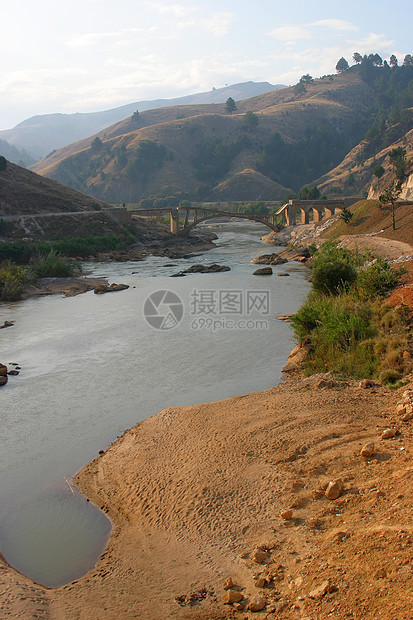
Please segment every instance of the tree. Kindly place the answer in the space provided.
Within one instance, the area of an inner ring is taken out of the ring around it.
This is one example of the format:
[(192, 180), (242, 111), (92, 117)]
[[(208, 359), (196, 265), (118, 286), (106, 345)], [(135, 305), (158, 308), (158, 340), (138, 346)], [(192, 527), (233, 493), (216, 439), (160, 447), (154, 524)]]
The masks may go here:
[(390, 56), (389, 63), (391, 67), (397, 67), (398, 65), (398, 60), (397, 58), (394, 54)]
[(356, 52), (353, 55), (353, 59), (356, 64), (358, 64), (362, 62), (363, 58), (360, 53)]
[(300, 83), (306, 84), (313, 83), (314, 81), (313, 77), (309, 74), (308, 73), (304, 75), (300, 78)]
[(404, 59), (403, 65), (406, 66), (413, 66), (413, 57), (411, 54), (407, 54)]
[(5, 157), (4, 156), (0, 156), (0, 171), (6, 170), (7, 168), (7, 161)]
[(402, 186), (407, 177), (406, 170), (407, 165), (406, 158), (406, 150), (401, 147), (397, 147), (389, 151), (388, 155), (393, 167), (395, 173), (396, 179), (389, 184), (383, 193), (379, 197), (380, 202), (384, 205), (391, 204), (392, 212), (392, 222), (393, 230), (396, 230), (395, 221), (395, 204), (402, 191)]
[(228, 97), (228, 98), (226, 101), (225, 110), (231, 114), (235, 111), (237, 110), (236, 104), (233, 98), (232, 97)]
[(407, 165), (406, 156), (406, 150), (401, 147), (397, 147), (389, 151), (388, 155), (393, 167), (396, 177), (397, 181), (401, 184), (405, 181), (407, 177), (406, 170)]
[(375, 177), (376, 175), (377, 179), (380, 179), (382, 177), (385, 171), (385, 170), (382, 165), (379, 164), (374, 167), (372, 172)]
[(243, 121), (244, 119), (244, 123), (248, 129), (253, 129), (257, 127), (259, 123), (259, 117), (254, 113), (252, 111), (248, 111), (245, 115)]
[(93, 141), (92, 140), (91, 147), (93, 153), (98, 152), (102, 148), (103, 144), (101, 140), (97, 135)]
[(380, 55), (376, 53), (374, 54), (369, 54), (368, 59), (373, 65), (379, 67), (383, 65), (383, 61)]
[(342, 73), (348, 70), (349, 66), (348, 62), (347, 61), (344, 57), (341, 57), (337, 63), (335, 69), (340, 73)]
[(402, 189), (402, 184), (398, 181), (393, 181), (385, 190), (379, 197), (380, 203), (384, 206), (391, 203), (392, 213), (392, 226), (393, 230), (396, 230), (395, 219), (395, 204), (401, 193)]
[(132, 114), (131, 119), (135, 124), (139, 123), (141, 119), (140, 118), (140, 114), (138, 109)]
[(339, 217), (348, 225), (349, 225), (353, 217), (353, 214), (348, 207), (344, 207)]
[(294, 86), (293, 91), (296, 96), (299, 96), (305, 93), (306, 93), (306, 89), (305, 85), (301, 80), (299, 83)]

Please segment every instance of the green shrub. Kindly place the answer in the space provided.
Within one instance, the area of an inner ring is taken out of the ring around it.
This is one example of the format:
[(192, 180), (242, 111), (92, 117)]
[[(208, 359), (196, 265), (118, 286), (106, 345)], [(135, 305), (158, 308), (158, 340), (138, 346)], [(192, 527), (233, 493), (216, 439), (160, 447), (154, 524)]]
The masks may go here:
[(10, 261), (3, 261), (0, 265), (0, 298), (5, 301), (13, 301), (21, 299), (27, 277), (26, 270)]
[(379, 295), (383, 295), (393, 288), (397, 283), (397, 276), (387, 261), (379, 260), (376, 263), (360, 271), (357, 280), (357, 290), (361, 297), (367, 299), (373, 299)]
[(69, 277), (73, 275), (76, 266), (72, 263), (69, 263), (62, 259), (60, 255), (53, 250), (50, 250), (49, 254), (45, 256), (39, 255), (32, 261), (30, 268), (31, 275), (34, 279), (38, 279), (46, 277)]
[(320, 293), (331, 295), (336, 295), (342, 291), (348, 290), (350, 286), (354, 283), (357, 278), (357, 273), (353, 265), (349, 264), (346, 260), (341, 259), (337, 259), (332, 261), (319, 261), (314, 265), (312, 278), (312, 282), (314, 290)]

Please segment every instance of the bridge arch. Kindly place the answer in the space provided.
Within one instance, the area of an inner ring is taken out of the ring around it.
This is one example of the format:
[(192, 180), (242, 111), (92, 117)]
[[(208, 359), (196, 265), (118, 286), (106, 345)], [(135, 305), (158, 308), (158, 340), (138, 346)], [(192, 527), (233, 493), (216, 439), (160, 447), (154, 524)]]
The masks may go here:
[[(232, 212), (228, 212), (213, 210), (214, 211), (197, 217), (190, 222), (186, 217), (184, 227), (179, 232), (180, 234), (187, 235), (200, 223), (220, 217), (225, 217), (233, 219), (245, 219), (265, 225), (273, 231), (278, 231), (279, 229), (275, 221), (275, 216), (268, 215), (268, 220), (266, 217), (252, 214), (240, 214)], [(198, 209), (199, 212), (205, 213), (206, 210)]]

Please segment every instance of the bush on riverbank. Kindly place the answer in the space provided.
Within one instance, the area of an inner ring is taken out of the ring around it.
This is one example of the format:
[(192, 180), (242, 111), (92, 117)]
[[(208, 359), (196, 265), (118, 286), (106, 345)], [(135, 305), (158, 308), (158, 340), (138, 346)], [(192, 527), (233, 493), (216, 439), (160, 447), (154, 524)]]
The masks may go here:
[(292, 319), (293, 328), (299, 340), (310, 345), (310, 353), (305, 369), (309, 373), (330, 371), (359, 378), (375, 378), (387, 383), (393, 383), (412, 370), (410, 351), (412, 347), (408, 313), (401, 308), (396, 309), (385, 303), (384, 295), (397, 284), (397, 276), (388, 263), (380, 260), (366, 264), (365, 258), (327, 242), (322, 248), (314, 261), (313, 278), (313, 288), (304, 304)]
[(21, 299), (26, 284), (33, 282), (41, 278), (50, 277), (69, 277), (74, 275), (75, 271), (81, 271), (81, 267), (79, 264), (65, 261), (57, 252), (51, 249), (47, 255), (38, 255), (32, 259), (29, 267), (25, 268), (9, 260), (3, 261), (0, 265), (0, 300), (5, 301), (16, 301)]
[(34, 280), (47, 277), (69, 277), (73, 275), (75, 271), (81, 271), (81, 266), (77, 264), (66, 262), (55, 250), (51, 250), (46, 256), (38, 255), (31, 263), (29, 270), (31, 276)]
[(132, 242), (130, 238), (127, 241), (119, 236), (114, 235), (94, 236), (90, 235), (85, 237), (76, 237), (54, 241), (27, 242), (21, 241), (0, 243), (0, 261), (9, 260), (19, 264), (28, 264), (30, 260), (39, 255), (46, 255), (53, 251), (63, 256), (84, 258), (100, 252), (123, 249)]
[(14, 301), (21, 298), (27, 278), (26, 270), (10, 261), (3, 261), (0, 265), (0, 299), (4, 301)]

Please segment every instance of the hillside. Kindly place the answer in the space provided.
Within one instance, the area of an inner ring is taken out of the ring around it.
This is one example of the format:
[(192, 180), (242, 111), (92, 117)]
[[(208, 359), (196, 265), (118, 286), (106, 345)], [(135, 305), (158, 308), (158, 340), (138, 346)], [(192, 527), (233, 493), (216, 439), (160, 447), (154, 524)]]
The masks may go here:
[(392, 230), (392, 216), (390, 206), (386, 207), (382, 207), (378, 200), (361, 200), (350, 208), (353, 215), (350, 225), (345, 224), (343, 220), (339, 219), (326, 229), (321, 238), (332, 240), (336, 240), (344, 236), (360, 236), (381, 237), (413, 245), (413, 201), (407, 204), (402, 203), (396, 206), (396, 230)]
[(94, 136), (61, 149), (32, 167), (37, 172), (71, 186), (83, 185), (90, 194), (109, 202), (138, 202), (143, 196), (179, 194), (202, 199), (212, 195), (218, 200), (223, 190), (226, 199), (251, 200), (251, 188), (243, 189), (246, 170), (252, 170), (262, 175), (254, 178), (256, 200), (260, 197), (270, 181), (276, 183), (278, 191), (270, 197), (279, 200), (291, 189), (295, 190), (330, 170), (361, 140), (369, 124), (369, 107), (373, 94), (370, 87), (356, 71), (335, 76), (328, 76), (310, 83), (300, 92), (294, 87), (274, 91), (236, 102), (237, 109), (232, 115), (227, 112), (224, 104), (177, 106), (143, 112), (135, 122), (130, 117)]
[(101, 201), (72, 189), (52, 180), (47, 179), (8, 161), (6, 170), (0, 170), (0, 216), (51, 213), (98, 210), (109, 206)]
[[(364, 140), (348, 153), (342, 162), (317, 181), (319, 187), (322, 192), (331, 195), (348, 191), (364, 194), (370, 199), (378, 199), (384, 188), (394, 178), (393, 170), (388, 155), (389, 151), (400, 146), (406, 150), (406, 159), (413, 163), (413, 129), (410, 129), (399, 139), (377, 152), (372, 156), (365, 159), (363, 157), (366, 141)], [(401, 199), (413, 199), (413, 176), (405, 185)], [(380, 180), (373, 175), (373, 170), (376, 165), (380, 165), (386, 170)], [(413, 165), (409, 165), (408, 171), (413, 173)]]
[[(223, 103), (229, 97), (239, 100), (282, 87), (282, 85), (273, 85), (266, 82), (255, 83), (251, 81), (232, 85), (206, 92), (170, 99), (165, 99), (138, 101), (104, 111), (87, 113), (63, 114), (59, 113), (38, 115), (25, 120), (17, 125), (12, 129), (0, 131), (0, 140), (6, 140), (11, 146), (26, 150), (35, 161), (44, 157), (53, 150), (63, 147), (68, 144), (104, 130), (105, 128), (130, 116), (137, 110), (142, 111), (174, 105), (187, 105), (209, 103)], [(9, 159), (7, 153), (0, 153), (4, 155)], [(33, 163), (27, 160), (27, 164)]]

